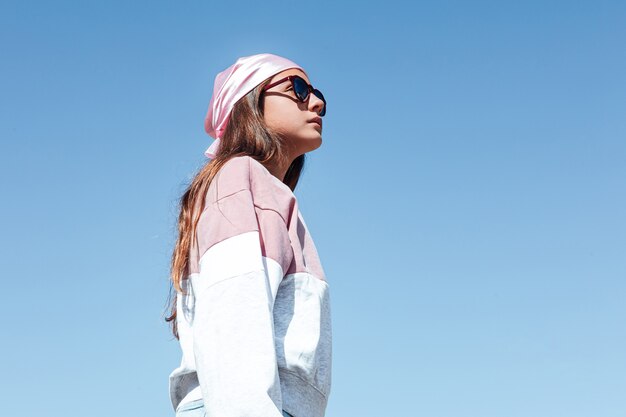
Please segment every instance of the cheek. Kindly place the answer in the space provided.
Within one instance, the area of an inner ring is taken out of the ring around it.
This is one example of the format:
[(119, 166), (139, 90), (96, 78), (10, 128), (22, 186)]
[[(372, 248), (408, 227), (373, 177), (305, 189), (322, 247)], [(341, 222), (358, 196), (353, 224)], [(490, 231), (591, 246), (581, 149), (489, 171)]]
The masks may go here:
[(289, 103), (285, 104), (281, 103), (273, 103), (267, 102), (264, 113), (265, 122), (269, 128), (281, 133), (292, 133), (302, 127), (298, 125), (298, 110), (294, 103)]

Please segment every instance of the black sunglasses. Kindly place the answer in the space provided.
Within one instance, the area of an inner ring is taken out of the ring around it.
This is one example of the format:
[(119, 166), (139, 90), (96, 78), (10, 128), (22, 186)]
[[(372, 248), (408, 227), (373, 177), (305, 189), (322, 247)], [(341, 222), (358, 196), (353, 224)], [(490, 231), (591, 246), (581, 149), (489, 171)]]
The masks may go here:
[(294, 92), (297, 98), (301, 102), (305, 102), (308, 98), (311, 92), (318, 98), (323, 101), (324, 105), (322, 109), (319, 114), (319, 116), (324, 116), (326, 112), (326, 101), (323, 95), (319, 90), (314, 88), (298, 75), (291, 75), (286, 77), (268, 85), (264, 87), (262, 91), (264, 91), (272, 87), (282, 83), (286, 81), (291, 81)]

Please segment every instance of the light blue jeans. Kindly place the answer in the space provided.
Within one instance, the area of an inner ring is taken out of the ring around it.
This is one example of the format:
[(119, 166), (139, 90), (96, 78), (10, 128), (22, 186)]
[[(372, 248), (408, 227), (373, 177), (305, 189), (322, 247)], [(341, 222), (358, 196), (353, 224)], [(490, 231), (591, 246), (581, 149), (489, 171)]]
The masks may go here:
[[(178, 409), (176, 413), (176, 417), (205, 417), (206, 415), (204, 407), (203, 399), (199, 399), (182, 405)], [(284, 417), (296, 417), (283, 410), (282, 412)]]

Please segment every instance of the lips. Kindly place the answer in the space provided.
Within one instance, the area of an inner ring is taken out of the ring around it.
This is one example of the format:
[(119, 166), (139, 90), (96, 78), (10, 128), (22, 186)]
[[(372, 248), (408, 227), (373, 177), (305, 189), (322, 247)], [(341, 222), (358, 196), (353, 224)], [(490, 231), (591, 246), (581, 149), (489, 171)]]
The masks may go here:
[(316, 117), (308, 121), (311, 123), (317, 123), (321, 128), (322, 126), (322, 121), (321, 117)]

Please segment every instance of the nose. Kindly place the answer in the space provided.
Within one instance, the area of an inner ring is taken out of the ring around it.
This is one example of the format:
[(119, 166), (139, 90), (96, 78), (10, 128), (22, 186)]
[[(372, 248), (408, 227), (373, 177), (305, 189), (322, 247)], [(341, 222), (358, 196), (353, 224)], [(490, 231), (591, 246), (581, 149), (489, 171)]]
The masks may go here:
[(310, 110), (314, 111), (319, 115), (323, 109), (324, 107), (324, 102), (314, 94), (310, 92), (309, 97), (309, 101), (308, 105)]

